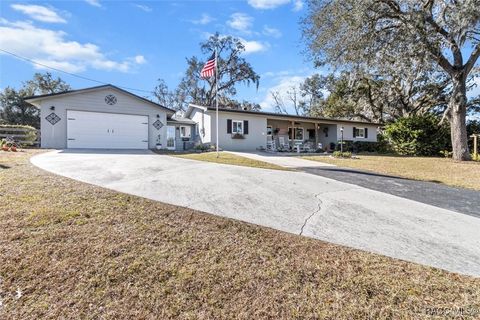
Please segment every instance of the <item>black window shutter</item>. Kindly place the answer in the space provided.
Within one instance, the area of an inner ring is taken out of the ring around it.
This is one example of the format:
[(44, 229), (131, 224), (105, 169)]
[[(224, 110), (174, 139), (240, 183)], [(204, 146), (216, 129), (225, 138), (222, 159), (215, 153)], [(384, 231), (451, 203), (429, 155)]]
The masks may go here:
[(243, 131), (244, 134), (248, 134), (248, 120), (244, 120), (244, 131), (243, 129), (244, 133)]
[(227, 119), (227, 134), (231, 134), (232, 132), (232, 119)]
[(357, 137), (356, 136), (356, 127), (353, 127), (353, 138)]
[(364, 137), (367, 138), (368, 138), (368, 128), (365, 128), (364, 131)]

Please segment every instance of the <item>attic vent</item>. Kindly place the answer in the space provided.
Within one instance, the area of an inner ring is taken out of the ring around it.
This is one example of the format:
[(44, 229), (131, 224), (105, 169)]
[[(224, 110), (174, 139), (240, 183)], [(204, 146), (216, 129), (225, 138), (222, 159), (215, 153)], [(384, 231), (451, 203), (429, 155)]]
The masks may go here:
[(116, 104), (117, 100), (117, 99), (114, 95), (110, 94), (105, 97), (105, 103), (109, 105), (113, 105)]

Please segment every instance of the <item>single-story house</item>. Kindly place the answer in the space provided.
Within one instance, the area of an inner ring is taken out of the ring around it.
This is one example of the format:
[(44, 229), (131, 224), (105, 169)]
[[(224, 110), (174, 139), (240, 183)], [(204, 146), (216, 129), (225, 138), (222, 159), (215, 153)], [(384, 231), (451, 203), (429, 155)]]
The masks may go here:
[[(377, 130), (381, 125), (377, 123), (316, 117), (311, 117), (264, 112), (256, 111), (219, 108), (219, 145), (222, 149), (235, 151), (265, 149), (294, 149), (297, 145), (302, 147), (307, 146), (311, 149), (316, 149), (320, 147), (325, 150), (333, 150), (340, 140), (348, 141), (377, 142)], [(196, 124), (196, 134), (202, 143), (216, 144), (216, 108), (190, 104), (184, 117), (193, 120)]]
[[(58, 149), (75, 148), (132, 149), (150, 149), (159, 148), (171, 150), (187, 150), (193, 148), (195, 144), (216, 144), (216, 108), (191, 104), (183, 116), (179, 116), (171, 109), (112, 85), (104, 85), (89, 88), (26, 98), (26, 101), (40, 108), (41, 128), (41, 147)], [(344, 141), (376, 141), (379, 124), (366, 122), (289, 115), (245, 110), (236, 110), (219, 108), (219, 146), (224, 150), (250, 150), (265, 149), (278, 150), (297, 147), (316, 149), (320, 146), (330, 151), (341, 138), (342, 132)]]

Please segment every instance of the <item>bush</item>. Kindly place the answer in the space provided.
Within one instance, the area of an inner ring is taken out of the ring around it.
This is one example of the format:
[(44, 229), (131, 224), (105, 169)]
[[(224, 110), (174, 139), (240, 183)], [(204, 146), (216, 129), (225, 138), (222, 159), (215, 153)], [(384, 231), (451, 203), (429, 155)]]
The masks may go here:
[(447, 124), (439, 125), (439, 118), (431, 114), (423, 116), (416, 116), (401, 118), (390, 124), (385, 127), (384, 133), (394, 151), (399, 154), (404, 155), (429, 156), (438, 156), (441, 151), (451, 150), (450, 128)]
[(332, 155), (334, 156), (332, 157), (339, 158), (350, 158), (352, 157), (352, 153), (347, 151), (342, 152), (340, 151), (334, 151)]
[(195, 150), (204, 152), (209, 150), (210, 149), (210, 145), (208, 144), (199, 144), (194, 147)]
[[(391, 149), (387, 141), (380, 135), (378, 135), (377, 142), (359, 141), (343, 140), (343, 150), (355, 153), (369, 152), (374, 153), (390, 153)], [(340, 140), (336, 146), (335, 145), (335, 150), (339, 151), (341, 146)]]

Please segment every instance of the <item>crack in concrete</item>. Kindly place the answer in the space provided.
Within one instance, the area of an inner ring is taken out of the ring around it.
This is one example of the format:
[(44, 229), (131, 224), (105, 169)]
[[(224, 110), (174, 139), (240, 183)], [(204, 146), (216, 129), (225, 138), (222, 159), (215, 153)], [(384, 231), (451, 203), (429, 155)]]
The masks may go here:
[(323, 202), (319, 197), (321, 193), (317, 194), (316, 193), (314, 197), (317, 198), (318, 202), (318, 208), (313, 212), (305, 219), (300, 231), (299, 235), (303, 235), (304, 229), (309, 220), (316, 214), (320, 212), (321, 211)]

